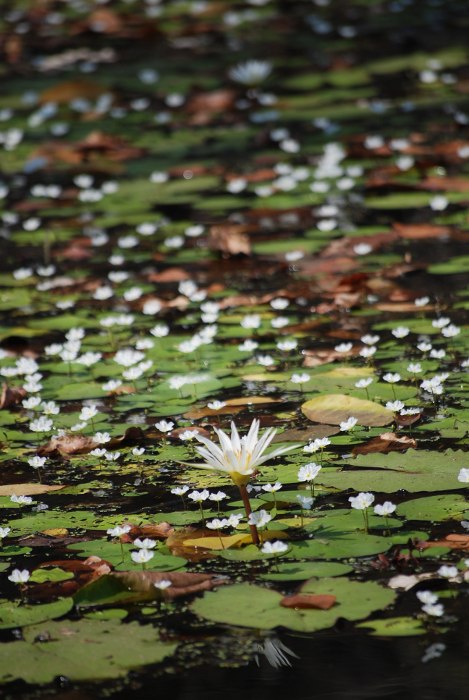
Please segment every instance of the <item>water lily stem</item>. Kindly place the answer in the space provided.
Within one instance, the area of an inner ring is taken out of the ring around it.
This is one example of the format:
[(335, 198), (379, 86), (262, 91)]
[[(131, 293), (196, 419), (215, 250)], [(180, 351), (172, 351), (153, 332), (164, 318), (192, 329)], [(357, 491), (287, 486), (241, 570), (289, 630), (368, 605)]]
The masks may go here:
[[(249, 496), (245, 485), (239, 485), (239, 489), (245, 510), (248, 519), (252, 512), (251, 506), (250, 505)], [(256, 525), (249, 525), (253, 544), (258, 545), (260, 544), (259, 534)]]

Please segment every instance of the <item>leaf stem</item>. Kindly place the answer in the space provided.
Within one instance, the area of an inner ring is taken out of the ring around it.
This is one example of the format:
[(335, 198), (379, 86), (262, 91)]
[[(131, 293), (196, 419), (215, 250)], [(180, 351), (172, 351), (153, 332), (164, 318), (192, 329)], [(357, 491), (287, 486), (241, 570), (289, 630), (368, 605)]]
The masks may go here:
[[(240, 484), (239, 489), (240, 493), (248, 520), (252, 512), (250, 504), (249, 496), (245, 484)], [(253, 544), (258, 545), (260, 544), (259, 534), (256, 525), (249, 525)]]

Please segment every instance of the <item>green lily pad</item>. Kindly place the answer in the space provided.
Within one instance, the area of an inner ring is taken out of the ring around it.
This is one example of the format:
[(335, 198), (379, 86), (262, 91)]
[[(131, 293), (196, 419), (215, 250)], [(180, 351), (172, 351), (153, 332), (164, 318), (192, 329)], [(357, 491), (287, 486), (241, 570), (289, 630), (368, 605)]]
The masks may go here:
[(36, 605), (24, 605), (14, 602), (4, 600), (0, 604), (0, 629), (7, 629), (32, 625), (48, 620), (61, 617), (71, 610), (73, 606), (73, 601), (69, 598), (64, 598), (51, 603)]
[(206, 593), (203, 598), (196, 600), (190, 607), (196, 615), (215, 622), (258, 629), (271, 629), (282, 627), (298, 631), (309, 632), (330, 627), (341, 617), (351, 620), (364, 618), (374, 610), (385, 608), (394, 601), (395, 593), (374, 582), (361, 583), (344, 578), (323, 579), (312, 579), (306, 582), (301, 589), (301, 593), (330, 594), (336, 596), (337, 602), (330, 610), (301, 610), (281, 607), (280, 603), (283, 596), (275, 591), (246, 583), (224, 587), (215, 592)]
[(271, 571), (259, 576), (260, 579), (276, 581), (298, 581), (305, 580), (312, 577), (332, 577), (344, 575), (353, 571), (352, 567), (342, 563), (334, 562), (279, 562), (277, 567), (273, 565)]
[(59, 582), (62, 581), (69, 580), (74, 578), (73, 573), (64, 571), (65, 570), (55, 567), (50, 568), (40, 568), (35, 570), (31, 575), (29, 581), (33, 583)]
[[(0, 646), (0, 681), (5, 683), (17, 679), (21, 679), (29, 683), (43, 684), (52, 682), (56, 676), (64, 676), (73, 681), (102, 680), (126, 676), (130, 669), (153, 663), (157, 663), (172, 655), (177, 647), (177, 643), (162, 641), (153, 627), (136, 623), (122, 623), (118, 620), (103, 621), (84, 619), (77, 622), (55, 622), (32, 626), (24, 634), (24, 641), (9, 642)], [(44, 638), (44, 642), (36, 642), (36, 638)]]
[(463, 519), (467, 516), (469, 509), (469, 504), (463, 496), (456, 494), (454, 495), (440, 495), (432, 496), (416, 499), (399, 504), (397, 513), (409, 520), (418, 520), (434, 522), (439, 522), (447, 520), (459, 520)]
[(374, 636), (397, 637), (404, 637), (421, 635), (426, 633), (427, 631), (421, 620), (411, 617), (402, 616), (397, 617), (368, 621), (357, 625), (357, 627), (367, 630)]

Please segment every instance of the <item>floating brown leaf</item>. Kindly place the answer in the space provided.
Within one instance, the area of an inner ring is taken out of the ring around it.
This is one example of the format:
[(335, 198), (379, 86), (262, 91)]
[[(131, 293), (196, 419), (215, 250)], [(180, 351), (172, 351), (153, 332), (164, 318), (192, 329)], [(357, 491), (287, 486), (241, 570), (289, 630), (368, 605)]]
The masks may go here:
[(1, 395), (0, 400), (0, 410), (4, 409), (17, 404), (21, 402), (26, 395), (26, 391), (20, 387), (10, 387), (5, 383), (3, 383)]
[(14, 495), (18, 496), (21, 495), (30, 496), (37, 495), (60, 490), (64, 488), (64, 485), (50, 485), (38, 483), (21, 483), (19, 484), (9, 484), (0, 486), (0, 496), (10, 496)]
[(57, 453), (63, 456), (67, 456), (85, 454), (98, 447), (98, 443), (93, 440), (92, 438), (77, 434), (67, 434), (62, 436), (53, 438), (45, 445), (40, 447), (37, 451), (39, 455), (48, 455), (53, 453)]
[(39, 99), (42, 104), (51, 102), (60, 103), (67, 103), (76, 98), (95, 99), (104, 92), (108, 91), (107, 89), (89, 80), (78, 79), (59, 83), (42, 92)]
[[(167, 599), (171, 600), (200, 592), (211, 590), (216, 587), (228, 583), (227, 579), (219, 577), (213, 574), (204, 574), (181, 572), (169, 572), (134, 571), (130, 572), (115, 572), (109, 575), (121, 580), (129, 590), (138, 594), (138, 599), (147, 600), (157, 599), (163, 596)], [(163, 581), (171, 581), (171, 586), (163, 591), (156, 588), (154, 584)]]
[(336, 602), (336, 596), (329, 594), (295, 594), (293, 595), (284, 597), (280, 602), (281, 607), (300, 609), (313, 609), (328, 610), (334, 606)]
[(232, 224), (219, 225), (215, 225), (210, 228), (208, 239), (208, 244), (210, 249), (229, 255), (250, 255), (251, 251), (251, 247), (249, 238), (246, 232), (247, 226)]
[(422, 544), (421, 548), (424, 549), (435, 547), (447, 547), (452, 549), (461, 550), (465, 550), (469, 549), (469, 535), (463, 534), (448, 534), (443, 539), (436, 541), (427, 541)]
[(387, 453), (391, 451), (405, 451), (410, 448), (416, 448), (417, 446), (416, 440), (407, 436), (400, 436), (392, 432), (388, 432), (380, 435), (361, 445), (354, 447), (351, 453), (355, 455), (359, 454), (380, 453)]
[(396, 222), (393, 226), (399, 237), (407, 239), (445, 238), (449, 237), (451, 230), (448, 226), (437, 225), (428, 223), (416, 224), (404, 224)]

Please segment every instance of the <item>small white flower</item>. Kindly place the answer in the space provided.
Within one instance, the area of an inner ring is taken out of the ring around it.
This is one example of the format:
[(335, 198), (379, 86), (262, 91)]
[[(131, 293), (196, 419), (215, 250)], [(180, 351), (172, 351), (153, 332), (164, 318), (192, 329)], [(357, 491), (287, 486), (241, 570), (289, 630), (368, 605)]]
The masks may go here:
[(276, 346), (280, 351), (284, 352), (288, 352), (293, 350), (297, 348), (298, 344), (296, 340), (291, 339), (285, 339), (287, 340), (279, 341), (277, 342)]
[(385, 407), (389, 410), (395, 412), (399, 412), (403, 409), (405, 405), (402, 401), (398, 400), (394, 400), (396, 401), (387, 401)]
[(188, 498), (190, 498), (193, 502), (197, 503), (201, 503), (208, 499), (209, 497), (209, 492), (207, 489), (203, 489), (205, 490), (199, 491), (195, 490), (188, 494)]
[(222, 529), (229, 526), (228, 519), (223, 519), (215, 518), (211, 520), (206, 522), (206, 526), (208, 529), (217, 530)]
[(339, 353), (347, 353), (351, 351), (353, 346), (354, 345), (350, 342), (346, 342), (339, 344), (334, 347), (334, 350)]
[(420, 373), (424, 370), (423, 369), (420, 363), (409, 363), (406, 370), (412, 374), (416, 374)]
[(432, 605), (438, 602), (438, 596), (434, 593), (425, 589), (424, 591), (418, 591), (416, 594), (417, 597), (422, 604), (427, 604)]
[(189, 430), (189, 429), (182, 432), (178, 435), (179, 439), (183, 441), (188, 441), (193, 440), (198, 432), (198, 430)]
[(397, 338), (400, 339), (404, 338), (410, 333), (410, 329), (406, 327), (402, 326), (399, 326), (391, 330), (392, 335)]
[(233, 527), (234, 528), (238, 527), (239, 523), (243, 519), (243, 515), (241, 514), (233, 514), (229, 516), (228, 520), (229, 526)]
[(9, 527), (0, 527), (0, 540), (8, 536), (11, 531), (11, 528)]
[(37, 469), (43, 467), (47, 459), (46, 457), (42, 457), (38, 455), (35, 455), (27, 460), (29, 465), (30, 466), (35, 469)]
[(29, 429), (33, 432), (50, 432), (53, 428), (53, 421), (42, 416), (37, 419), (33, 420), (29, 425)]
[(215, 411), (220, 410), (226, 406), (226, 402), (215, 400), (213, 401), (208, 403), (207, 406), (210, 410), (214, 410)]
[(33, 499), (31, 497), (23, 495), (15, 495), (15, 494), (10, 497), (10, 501), (14, 503), (25, 505), (29, 505), (33, 503)]
[(445, 614), (444, 613), (444, 608), (442, 604), (427, 604), (422, 606), (422, 611), (431, 616), (440, 617)]
[(367, 492), (361, 492), (355, 497), (352, 496), (348, 499), (351, 504), (351, 508), (359, 510), (364, 510), (370, 506), (371, 506), (373, 502), (375, 497), (373, 493)]
[(425, 297), (416, 298), (414, 301), (415, 306), (420, 307), (426, 306), (430, 302), (430, 298), (427, 296), (423, 296)]
[(261, 317), (257, 314), (249, 314), (244, 316), (240, 323), (241, 326), (246, 329), (256, 329), (260, 327), (261, 323)]
[(108, 443), (111, 439), (111, 437), (109, 433), (105, 432), (97, 432), (94, 436), (93, 440), (97, 443), (100, 444), (104, 444)]
[(257, 85), (265, 80), (270, 74), (272, 70), (272, 65), (269, 61), (249, 60), (245, 62), (238, 64), (229, 70), (229, 76), (232, 80), (247, 86), (252, 86)]
[(386, 517), (390, 515), (395, 512), (397, 506), (390, 501), (386, 501), (382, 504), (377, 504), (374, 508), (374, 513), (377, 515)]
[(79, 415), (79, 420), (82, 421), (87, 421), (93, 418), (98, 414), (98, 410), (96, 405), (92, 405), (88, 406), (84, 406), (81, 410), (80, 414)]
[(432, 197), (429, 203), (430, 208), (434, 211), (442, 211), (446, 209), (449, 203), (448, 199), (443, 195), (437, 195)]
[(398, 383), (401, 379), (401, 377), (399, 373), (387, 373), (382, 376), (383, 380), (387, 382), (392, 384), (394, 383)]
[(366, 255), (372, 252), (373, 248), (370, 244), (364, 243), (359, 243), (353, 247), (353, 251), (358, 255)]
[(369, 346), (362, 348), (359, 353), (359, 355), (365, 359), (369, 359), (370, 358), (376, 353), (377, 349), (375, 346), (373, 346), (367, 347)]
[(131, 526), (129, 525), (124, 525), (122, 526), (115, 526), (117, 527), (107, 529), (107, 534), (112, 537), (116, 538), (126, 534), (131, 531)]
[(146, 549), (139, 549), (139, 550), (131, 552), (131, 558), (135, 563), (144, 564), (151, 560), (154, 556), (154, 552)]
[(310, 379), (310, 375), (306, 373), (295, 373), (291, 375), (290, 381), (293, 383), (302, 384), (308, 382)]
[(421, 413), (422, 412), (420, 408), (416, 407), (408, 407), (410, 408), (405, 408), (401, 409), (400, 414), (401, 416), (410, 415), (416, 415)]
[(155, 422), (155, 426), (160, 432), (167, 433), (168, 433), (172, 431), (174, 427), (174, 423), (170, 421), (169, 422), (165, 420), (162, 420), (156, 423)]
[(138, 538), (134, 540), (133, 545), (139, 549), (143, 549), (150, 550), (156, 547), (157, 542), (155, 540), (148, 538), (144, 538), (143, 540), (139, 538)]
[(312, 497), (300, 495), (297, 495), (297, 499), (301, 506), (304, 510), (310, 510), (313, 504), (315, 499)]
[(44, 415), (56, 415), (60, 413), (60, 408), (54, 401), (50, 401), (44, 402), (44, 400), (41, 404), (41, 409)]
[(298, 471), (298, 482), (310, 482), (314, 480), (317, 476), (321, 470), (322, 466), (313, 462), (301, 466)]
[(22, 401), (22, 406), (26, 409), (30, 410), (35, 408), (38, 407), (41, 402), (41, 398), (38, 396), (32, 396)]
[(132, 450), (132, 455), (136, 457), (138, 457), (142, 456), (145, 452), (145, 448), (141, 447), (134, 447)]
[(25, 569), (24, 570), (14, 569), (10, 575), (8, 576), (8, 580), (14, 583), (19, 584), (23, 584), (27, 583), (30, 577), (29, 571)]
[(268, 367), (269, 367), (275, 364), (275, 361), (273, 357), (269, 355), (259, 355), (257, 358), (258, 363), (263, 366)]
[(173, 487), (170, 492), (175, 495), (179, 496), (183, 496), (189, 489), (189, 487), (185, 485), (182, 486), (174, 487)]
[(441, 565), (437, 571), (438, 575), (444, 578), (454, 578), (458, 576), (459, 572), (458, 568), (456, 566), (448, 565)]
[(258, 348), (259, 344), (255, 341), (253, 341), (248, 339), (238, 346), (238, 350), (242, 352), (252, 352), (256, 350)]
[(358, 421), (356, 417), (350, 416), (346, 421), (340, 422), (340, 431), (346, 432), (351, 430), (354, 428)]
[(156, 324), (150, 331), (151, 334), (155, 337), (159, 338), (167, 336), (169, 333), (169, 328), (167, 325), (163, 324)]
[(361, 337), (361, 341), (366, 345), (371, 346), (375, 345), (379, 342), (380, 338), (380, 336), (376, 335), (367, 334)]
[(262, 490), (269, 493), (273, 493), (276, 492), (282, 488), (282, 484), (280, 482), (276, 482), (273, 484), (265, 484), (262, 486)]
[(270, 323), (271, 323), (272, 328), (278, 329), (283, 328), (290, 324), (290, 322), (288, 318), (279, 316), (280, 317), (273, 318)]
[(455, 337), (460, 334), (461, 330), (461, 329), (453, 324), (452, 324), (445, 327), (441, 330), (442, 335), (447, 338), (450, 338)]
[(374, 380), (370, 377), (366, 378), (363, 378), (359, 380), (355, 383), (355, 387), (358, 388), (366, 388), (371, 385), (371, 384)]
[(227, 494), (222, 491), (218, 491), (217, 493), (210, 494), (209, 499), (210, 500), (218, 503), (227, 498)]
[(285, 553), (288, 549), (288, 545), (281, 541), (268, 541), (263, 544), (261, 549), (262, 553), (267, 554), (281, 554)]
[(172, 584), (171, 580), (163, 579), (158, 582), (156, 582), (152, 585), (157, 589), (163, 591), (170, 587)]
[(248, 524), (250, 525), (254, 525), (259, 528), (261, 528), (268, 524), (272, 519), (272, 517), (267, 511), (263, 510), (258, 511), (254, 512), (249, 515)]

